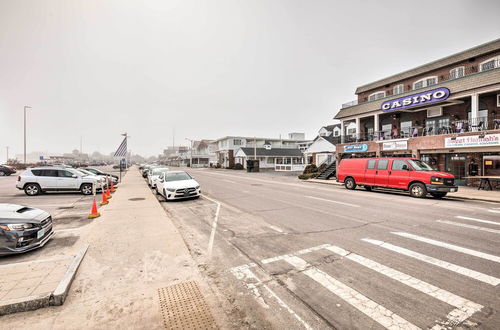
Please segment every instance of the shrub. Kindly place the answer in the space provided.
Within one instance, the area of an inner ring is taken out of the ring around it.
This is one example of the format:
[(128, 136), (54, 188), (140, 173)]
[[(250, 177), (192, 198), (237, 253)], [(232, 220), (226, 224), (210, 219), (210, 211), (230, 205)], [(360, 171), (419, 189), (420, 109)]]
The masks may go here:
[(242, 164), (238, 163), (236, 163), (235, 165), (234, 163), (233, 169), (236, 170), (243, 170), (244, 168)]
[(311, 165), (307, 165), (304, 170), (303, 173), (304, 174), (316, 173), (318, 170), (318, 169), (315, 164), (309, 164)]
[(307, 180), (313, 178), (315, 178), (317, 174), (318, 173), (308, 173), (306, 174), (302, 174), (297, 177), (302, 180)]

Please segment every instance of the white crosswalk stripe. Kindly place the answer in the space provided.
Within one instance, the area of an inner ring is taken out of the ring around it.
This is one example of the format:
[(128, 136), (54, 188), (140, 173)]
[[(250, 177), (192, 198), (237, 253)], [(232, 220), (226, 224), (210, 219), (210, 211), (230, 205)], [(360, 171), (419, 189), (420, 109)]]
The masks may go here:
[(466, 224), (454, 222), (453, 221), (441, 220), (436, 220), (436, 222), (443, 223), (456, 226), (472, 229), (484, 231), (497, 234), (500, 234), (500, 230), (493, 229), (484, 227)]
[(406, 285), (412, 288), (446, 303), (456, 308), (447, 315), (447, 320), (443, 324), (439, 324), (432, 328), (436, 330), (447, 326), (456, 325), (464, 321), (476, 312), (481, 310), (483, 306), (468, 300), (452, 293), (420, 280), (411, 276), (362, 256), (335, 246), (330, 246), (326, 248), (335, 253), (366, 267), (381, 274)]
[(362, 239), (362, 241), (376, 245), (400, 254), (408, 256), (418, 260), (420, 260), (438, 267), (448, 270), (479, 281), (495, 286), (500, 284), (500, 279), (489, 275), (454, 264), (429, 256), (404, 248), (385, 242), (367, 238)]
[(466, 220), (478, 222), (490, 224), (495, 225), (499, 225), (500, 227), (500, 222), (496, 222), (487, 220), (479, 219), (470, 217), (460, 216), (456, 216), (456, 218)]
[(466, 254), (467, 254), (495, 262), (500, 263), (500, 257), (486, 253), (466, 248), (451, 244), (439, 241), (424, 237), (408, 233), (402, 232), (392, 232), (392, 234), (398, 235), (404, 237), (416, 240), (422, 242), (445, 248)]
[(290, 256), (283, 259), (312, 279), (323, 286), (331, 292), (339, 297), (375, 321), (388, 329), (421, 329), (398, 315), (382, 306), (341, 282), (322, 271), (312, 266), (302, 259), (296, 256)]

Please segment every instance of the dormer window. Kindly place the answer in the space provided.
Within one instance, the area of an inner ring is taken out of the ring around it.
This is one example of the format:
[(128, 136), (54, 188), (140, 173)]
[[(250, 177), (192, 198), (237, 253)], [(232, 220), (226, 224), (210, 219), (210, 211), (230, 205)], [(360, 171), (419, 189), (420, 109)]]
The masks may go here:
[(385, 97), (386, 96), (386, 92), (384, 91), (379, 91), (374, 93), (373, 93), (368, 96), (368, 101), (374, 101)]
[(417, 89), (426, 87), (431, 86), (437, 84), (438, 80), (438, 77), (436, 76), (433, 76), (429, 77), (423, 78), (413, 83), (413, 89)]
[(462, 67), (453, 68), (455, 69), (450, 70), (450, 79), (455, 79), (463, 77), (465, 74), (465, 70), (464, 66), (460, 66)]
[(395, 95), (400, 94), (404, 92), (404, 84), (399, 84), (393, 87), (393, 95)]
[(491, 58), (479, 64), (480, 71), (486, 71), (495, 69), (500, 67), (500, 56), (496, 56), (496, 57)]

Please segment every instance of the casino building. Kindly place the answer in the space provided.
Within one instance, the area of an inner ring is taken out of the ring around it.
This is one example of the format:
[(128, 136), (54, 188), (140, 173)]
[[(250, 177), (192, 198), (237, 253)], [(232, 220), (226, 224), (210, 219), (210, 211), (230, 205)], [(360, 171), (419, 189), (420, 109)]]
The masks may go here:
[(356, 88), (357, 99), (344, 105), (334, 118), (341, 121), (341, 143), (336, 147), (337, 160), (348, 157), (407, 156), (419, 158), (433, 165), (436, 169), (454, 174), (458, 184), (469, 184), (473, 182), (463, 178), (473, 175), (500, 175), (500, 38), (487, 43)]

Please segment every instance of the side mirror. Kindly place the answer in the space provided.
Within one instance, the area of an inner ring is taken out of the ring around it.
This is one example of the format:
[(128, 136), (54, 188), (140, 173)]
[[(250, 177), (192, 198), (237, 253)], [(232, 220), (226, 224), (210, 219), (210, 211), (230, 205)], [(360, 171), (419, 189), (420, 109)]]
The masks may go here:
[(408, 165), (403, 165), (402, 168), (402, 170), (409, 171), (410, 171), (410, 167), (409, 169)]
[(74, 174), (70, 177), (74, 178), (77, 178), (77, 175)]

